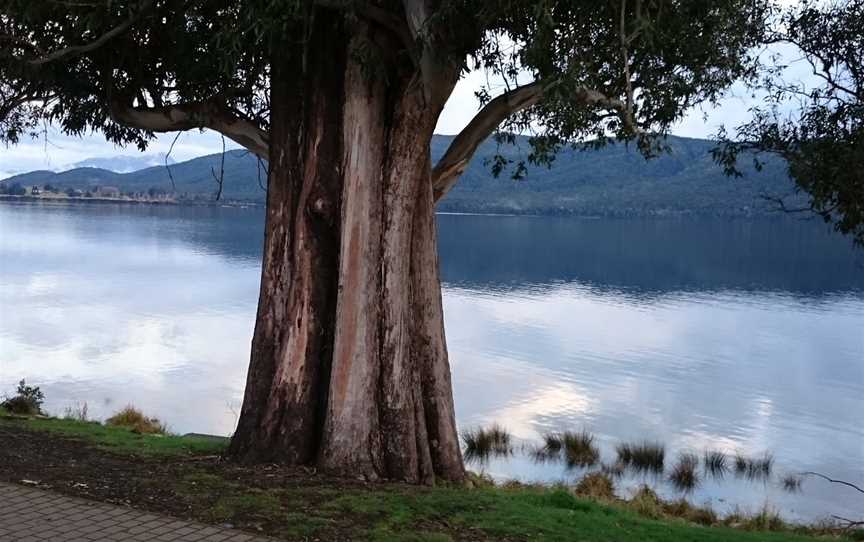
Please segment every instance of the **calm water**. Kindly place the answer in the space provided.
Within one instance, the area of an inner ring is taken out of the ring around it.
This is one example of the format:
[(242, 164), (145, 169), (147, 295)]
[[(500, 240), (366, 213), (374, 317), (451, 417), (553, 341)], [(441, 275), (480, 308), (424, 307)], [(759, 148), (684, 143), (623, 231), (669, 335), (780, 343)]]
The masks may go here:
[[(667, 457), (711, 447), (754, 455), (772, 450), (776, 457), (775, 479), (765, 483), (707, 480), (689, 498), (727, 511), (736, 505), (751, 511), (768, 503), (791, 518), (815, 519), (831, 513), (852, 517), (864, 516), (864, 498), (853, 491), (808, 479), (799, 494), (782, 492), (778, 480), (784, 473), (815, 470), (864, 484), (864, 253), (814, 222), (694, 220), (585, 220), (515, 217), (440, 216), (445, 311), (459, 425), (464, 428), (499, 421), (526, 443), (551, 430), (587, 428), (596, 434), (608, 461), (616, 442), (649, 438), (667, 443)], [(258, 288), (263, 216), (261, 210), (143, 206), (0, 204), (0, 390), (11, 391), (22, 376), (43, 388), (53, 413), (82, 402), (99, 419), (130, 402), (167, 421), (174, 432), (231, 433), (241, 401)], [(532, 480), (572, 480), (582, 473), (519, 456), (479, 467), (495, 476)], [(645, 479), (669, 497), (677, 494), (661, 480)]]

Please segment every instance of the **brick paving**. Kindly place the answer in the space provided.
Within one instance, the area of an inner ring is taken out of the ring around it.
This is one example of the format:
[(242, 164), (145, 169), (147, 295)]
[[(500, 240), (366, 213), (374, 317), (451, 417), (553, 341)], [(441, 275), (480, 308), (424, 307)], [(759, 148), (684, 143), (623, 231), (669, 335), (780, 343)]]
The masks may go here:
[(176, 519), (129, 508), (83, 500), (40, 489), (0, 483), (0, 541), (5, 542), (55, 541), (60, 542), (193, 542), (268, 542), (273, 540), (230, 529), (220, 528)]

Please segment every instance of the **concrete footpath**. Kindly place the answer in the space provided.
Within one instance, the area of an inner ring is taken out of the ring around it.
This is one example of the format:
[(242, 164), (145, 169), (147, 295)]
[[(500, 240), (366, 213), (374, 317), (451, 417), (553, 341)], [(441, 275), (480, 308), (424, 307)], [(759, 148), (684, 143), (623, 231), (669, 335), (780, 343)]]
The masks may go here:
[(105, 541), (128, 542), (190, 542), (197, 541), (230, 542), (264, 542), (273, 540), (233, 530), (184, 521), (129, 508), (94, 502), (67, 496), (45, 490), (9, 484), (0, 483), (0, 542), (52, 541), (63, 542), (98, 542)]

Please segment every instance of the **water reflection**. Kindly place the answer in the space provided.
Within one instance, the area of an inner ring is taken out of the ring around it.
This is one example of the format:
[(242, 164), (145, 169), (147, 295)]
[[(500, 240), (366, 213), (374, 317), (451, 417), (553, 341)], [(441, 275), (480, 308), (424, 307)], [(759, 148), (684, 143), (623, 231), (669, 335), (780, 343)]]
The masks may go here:
[[(654, 220), (579, 220), (521, 217), (440, 216), (439, 220), (446, 320), (459, 424), (463, 429), (499, 422), (521, 443), (540, 443), (545, 433), (590, 430), (601, 457), (593, 469), (615, 466), (616, 445), (658, 439), (671, 453), (722, 450), (732, 463), (736, 453), (752, 458), (773, 451), (779, 470), (773, 480), (741, 485), (704, 475), (690, 498), (723, 506), (760, 507), (767, 501), (794, 517), (861, 514), (861, 497), (838, 487), (807, 480), (799, 494), (784, 491), (779, 477), (811, 469), (862, 483), (864, 452), (864, 255), (817, 224), (794, 221)], [(258, 209), (91, 205), (53, 206), (2, 204), (0, 208), (0, 390), (10, 390), (22, 376), (43, 387), (53, 412), (86, 400), (94, 416), (103, 417), (130, 402), (167, 421), (173, 430), (230, 434), (242, 394), (258, 289), (263, 213)], [(534, 460), (528, 453), (490, 460), (483, 468), (497, 476), (538, 480), (573, 480), (590, 469)], [(647, 473), (625, 476), (625, 481), (657, 483)]]

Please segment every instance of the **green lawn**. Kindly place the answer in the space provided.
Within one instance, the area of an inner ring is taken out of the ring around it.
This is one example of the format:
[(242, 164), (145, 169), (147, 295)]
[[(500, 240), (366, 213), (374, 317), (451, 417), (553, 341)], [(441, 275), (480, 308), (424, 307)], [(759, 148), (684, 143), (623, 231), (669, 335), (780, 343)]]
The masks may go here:
[(50, 432), (65, 436), (84, 440), (102, 449), (118, 453), (149, 456), (206, 455), (222, 453), (228, 441), (220, 441), (206, 438), (186, 437), (167, 435), (140, 434), (121, 427), (109, 427), (96, 422), (89, 422), (52, 418), (31, 418), (26, 420), (26, 424), (31, 429)]

